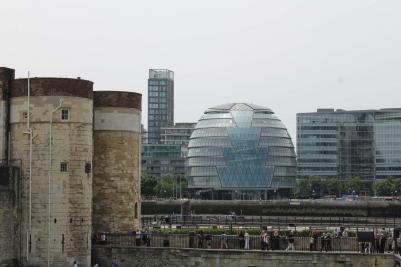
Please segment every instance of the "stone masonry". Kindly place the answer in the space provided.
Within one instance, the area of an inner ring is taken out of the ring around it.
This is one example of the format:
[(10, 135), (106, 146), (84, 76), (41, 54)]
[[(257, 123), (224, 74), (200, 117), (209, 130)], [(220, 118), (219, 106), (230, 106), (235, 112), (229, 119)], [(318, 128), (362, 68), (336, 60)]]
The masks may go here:
[(392, 254), (369, 254), (338, 252), (329, 253), (311, 252), (293, 252), (277, 251), (273, 252), (257, 251), (229, 250), (182, 249), (164, 248), (151, 248), (143, 247), (139, 248), (109, 247), (103, 247), (99, 246), (93, 248), (92, 253), (93, 261), (98, 261), (101, 266), (109, 266), (115, 256), (121, 267), (158, 267), (162, 266), (167, 267), (223, 267), (227, 266), (234, 267), (363, 267), (393, 267), (400, 260)]
[[(91, 240), (92, 174), (86, 172), (86, 165), (92, 162), (93, 147), (92, 143), (93, 105), (92, 99), (73, 95), (67, 90), (92, 90), (81, 86), (83, 80), (70, 81), (65, 91), (55, 92), (51, 90), (58, 86), (58, 79), (37, 78), (31, 80), (32, 91), (30, 104), (32, 139), (32, 223), (29, 226), (30, 208), (29, 179), (29, 136), (27, 126), (27, 98), (24, 94), (18, 95), (18, 91), (24, 91), (26, 80), (14, 80), (13, 87), (14, 92), (11, 101), (11, 116), (10, 120), (11, 130), (11, 163), (22, 170), (22, 197), (21, 246), (21, 263), (25, 265), (46, 266), (49, 260), (51, 266), (69, 266), (75, 259), (83, 266), (90, 266)], [(53, 113), (52, 136), (52, 155), (50, 185), (50, 218), (49, 215), (49, 167), (50, 153), (49, 149), (50, 137), (50, 114), (51, 110), (57, 110)], [(68, 110), (68, 118), (63, 120), (61, 116), (62, 110)], [(62, 163), (67, 165), (65, 170), (60, 169)], [(60, 99), (63, 100), (59, 110)]]
[(106, 232), (121, 233), (126, 233), (134, 230), (139, 227), (140, 217), (140, 160), (141, 124), (140, 95), (135, 93), (121, 92), (107, 92), (94, 92), (94, 168), (93, 191), (93, 228), (96, 233)]

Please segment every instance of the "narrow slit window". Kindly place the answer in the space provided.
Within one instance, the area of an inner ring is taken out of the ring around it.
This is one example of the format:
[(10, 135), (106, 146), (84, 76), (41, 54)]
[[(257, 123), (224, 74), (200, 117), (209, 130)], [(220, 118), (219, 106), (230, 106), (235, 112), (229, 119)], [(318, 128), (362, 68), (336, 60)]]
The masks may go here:
[(65, 121), (69, 120), (69, 109), (62, 109), (61, 112), (61, 120)]

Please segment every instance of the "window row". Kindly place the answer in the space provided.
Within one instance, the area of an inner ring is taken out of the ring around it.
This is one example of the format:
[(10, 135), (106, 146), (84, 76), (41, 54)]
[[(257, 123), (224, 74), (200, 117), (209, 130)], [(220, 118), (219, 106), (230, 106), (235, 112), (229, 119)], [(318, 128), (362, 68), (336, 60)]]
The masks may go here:
[(165, 108), (163, 109), (167, 108), (167, 104), (165, 103), (149, 103), (148, 106), (150, 108), (160, 108), (162, 109)]
[(195, 129), (192, 134), (191, 137), (191, 138), (204, 137), (213, 137), (213, 136), (217, 137), (222, 136), (220, 137), (227, 136), (228, 136), (227, 129), (222, 127), (220, 128), (207, 128)]
[[(60, 163), (60, 169), (59, 169), (61, 173), (68, 173), (69, 171), (69, 163), (67, 161), (63, 161), (61, 162)], [(92, 170), (92, 167), (90, 162), (86, 162), (84, 165), (83, 169), (86, 174), (90, 174)]]
[(253, 119), (252, 122), (252, 127), (269, 127), (282, 128), (284, 129), (285, 127), (283, 123), (279, 120), (265, 119)]
[(196, 128), (202, 128), (219, 127), (235, 127), (235, 124), (233, 120), (231, 119), (213, 119), (209, 120), (200, 120), (197, 125)]

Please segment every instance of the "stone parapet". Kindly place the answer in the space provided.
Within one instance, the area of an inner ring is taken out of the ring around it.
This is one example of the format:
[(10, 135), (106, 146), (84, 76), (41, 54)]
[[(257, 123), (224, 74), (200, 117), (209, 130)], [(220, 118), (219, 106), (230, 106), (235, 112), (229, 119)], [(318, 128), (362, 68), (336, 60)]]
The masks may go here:
[(361, 266), (392, 267), (400, 260), (395, 255), (389, 254), (366, 254), (341, 252), (337, 253), (303, 252), (276, 252), (233, 250), (180, 249), (166, 248), (149, 248), (145, 247), (135, 248), (94, 246), (92, 250), (92, 262), (97, 261), (102, 266), (108, 266), (115, 256), (121, 267), (137, 267), (141, 266), (156, 267), (163, 266), (186, 267), (223, 267), (227, 266), (234, 267), (254, 266), (261, 267), (292, 267), (297, 266), (304, 267), (308, 266), (323, 267), (344, 267)]

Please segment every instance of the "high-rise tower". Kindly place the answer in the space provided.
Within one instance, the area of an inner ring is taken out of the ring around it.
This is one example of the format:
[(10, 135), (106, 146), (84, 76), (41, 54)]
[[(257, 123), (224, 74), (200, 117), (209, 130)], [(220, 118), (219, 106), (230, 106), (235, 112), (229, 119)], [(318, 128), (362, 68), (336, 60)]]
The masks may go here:
[(174, 72), (166, 69), (149, 69), (148, 90), (148, 144), (158, 144), (160, 141), (161, 132), (160, 127), (174, 126)]

